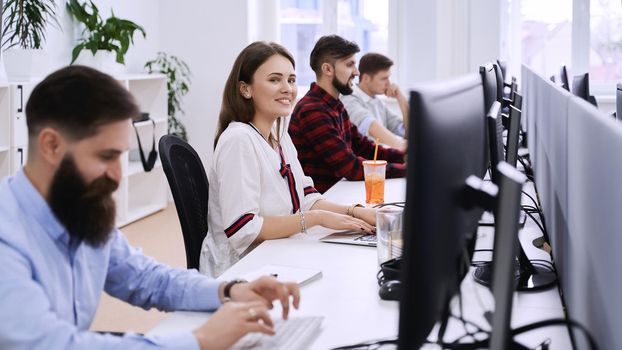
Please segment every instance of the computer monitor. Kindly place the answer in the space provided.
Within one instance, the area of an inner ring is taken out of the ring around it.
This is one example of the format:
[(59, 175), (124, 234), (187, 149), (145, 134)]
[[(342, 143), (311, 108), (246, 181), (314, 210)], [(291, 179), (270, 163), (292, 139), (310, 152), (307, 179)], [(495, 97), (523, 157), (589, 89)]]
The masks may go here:
[(570, 87), (567, 68), (565, 65), (560, 68), (560, 80), (562, 88), (563, 88), (568, 91), (570, 91)]
[(589, 73), (584, 73), (584, 74), (573, 77), (572, 89), (572, 93), (576, 96), (580, 97), (586, 101), (589, 101), (589, 94), (590, 96), (589, 87)]
[(517, 163), (518, 153), (518, 142), (519, 136), (521, 115), (521, 111), (512, 105), (510, 107), (510, 126), (508, 132), (507, 138), (506, 153), (506, 160), (511, 166), (516, 167)]
[(486, 140), (482, 83), (478, 73), (418, 87), (411, 92), (408, 164), (406, 196), (403, 231), (404, 243), (401, 277), (403, 296), (400, 302), (400, 311), (398, 349), (417, 349), (423, 344), (437, 321), (446, 320), (449, 302), (458, 289), (466, 270), (464, 255), (468, 241), (472, 241), (482, 209), (477, 208), (467, 209), (461, 204), (461, 196), (467, 177), (473, 175), (483, 178), (487, 168), (485, 160)]
[(489, 146), (490, 156), (490, 164), (492, 181), (496, 184), (499, 184), (499, 174), (496, 166), (505, 159), (503, 143), (503, 127), (501, 121), (501, 104), (497, 101), (495, 101), (489, 110), (486, 116)]
[(504, 95), (505, 79), (504, 81), (505, 73), (502, 69), (498, 64), (493, 64), (493, 65), (495, 72), (496, 79), (497, 85), (497, 99), (501, 104), (503, 101)]
[(516, 108), (520, 110), (522, 110), (522, 95), (518, 93), (514, 93), (514, 98), (512, 102), (512, 105)]
[(484, 95), (484, 110), (487, 111), (490, 109), (493, 103), (498, 100), (497, 78), (496, 76), (495, 69), (492, 63), (487, 63), (484, 65), (479, 67), (479, 72), (482, 80)]
[(492, 329), (489, 346), (490, 349), (514, 349), (510, 325), (513, 293), (516, 289), (516, 281), (514, 277), (516, 252), (519, 245), (518, 241), (519, 219), (521, 208), (521, 195), (522, 189), (527, 177), (505, 162), (500, 162), (496, 169), (499, 175), (497, 203), (495, 213), (496, 213), (492, 273), (492, 291), (495, 302), (495, 307), (492, 319)]
[(514, 78), (513, 76), (512, 79), (510, 86), (509, 99), (512, 104), (515, 98), (515, 94), (517, 93), (518, 87), (515, 76)]
[(505, 80), (506, 75), (507, 71), (507, 62), (502, 60), (497, 59), (496, 62), (496, 64), (500, 70), (501, 74), (502, 82), (506, 81)]
[[(523, 291), (540, 290), (552, 287), (555, 283), (557, 279), (555, 273), (549, 269), (540, 265), (533, 265), (520, 245), (517, 254), (512, 257), (515, 258), (516, 264), (509, 276), (514, 278), (517, 282), (517, 289)], [(506, 150), (506, 161), (512, 167), (516, 167), (518, 156), (518, 143), (521, 115), (521, 111), (512, 105), (510, 107), (510, 127), (508, 131)], [(474, 280), (479, 283), (488, 286), (491, 284), (493, 270), (490, 265), (484, 264), (476, 269), (473, 273)], [(493, 182), (500, 186), (500, 176), (497, 172), (497, 181), (494, 176), (495, 174), (493, 171)], [(498, 221), (497, 214), (495, 211), (495, 223)], [(523, 222), (519, 216), (516, 223)], [(487, 116), (488, 123), (490, 124), (491, 116)], [(517, 99), (521, 94), (516, 94)]]

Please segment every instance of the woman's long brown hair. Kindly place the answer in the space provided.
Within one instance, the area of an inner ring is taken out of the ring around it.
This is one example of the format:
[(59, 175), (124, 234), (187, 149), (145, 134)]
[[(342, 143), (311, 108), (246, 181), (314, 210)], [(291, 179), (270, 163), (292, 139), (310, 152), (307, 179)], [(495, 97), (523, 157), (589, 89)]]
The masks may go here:
[[(235, 121), (239, 122), (248, 123), (253, 119), (255, 112), (254, 103), (251, 99), (247, 99), (242, 96), (240, 92), (240, 82), (251, 84), (253, 76), (259, 67), (274, 55), (281, 55), (289, 60), (295, 69), (295, 63), (291, 54), (282, 46), (276, 43), (259, 41), (249, 45), (241, 51), (235, 61), (224, 88), (221, 109), (219, 116), (218, 127), (214, 143), (215, 149), (221, 135), (231, 122)], [(280, 127), (280, 117), (277, 123), (277, 131)]]

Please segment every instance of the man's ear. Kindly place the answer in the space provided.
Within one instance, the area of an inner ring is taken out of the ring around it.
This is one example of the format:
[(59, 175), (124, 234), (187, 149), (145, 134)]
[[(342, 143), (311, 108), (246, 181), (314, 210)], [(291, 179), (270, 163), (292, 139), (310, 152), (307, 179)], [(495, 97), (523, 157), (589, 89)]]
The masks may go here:
[(371, 80), (371, 76), (368, 74), (361, 74), (359, 77), (359, 83), (368, 84), (370, 81)]
[(326, 62), (321, 65), (321, 71), (323, 76), (325, 76), (332, 77), (334, 74), (334, 66), (329, 63)]
[(36, 152), (41, 159), (47, 163), (55, 167), (59, 166), (66, 153), (68, 144), (64, 136), (57, 130), (53, 128), (47, 127), (40, 131), (37, 137)]

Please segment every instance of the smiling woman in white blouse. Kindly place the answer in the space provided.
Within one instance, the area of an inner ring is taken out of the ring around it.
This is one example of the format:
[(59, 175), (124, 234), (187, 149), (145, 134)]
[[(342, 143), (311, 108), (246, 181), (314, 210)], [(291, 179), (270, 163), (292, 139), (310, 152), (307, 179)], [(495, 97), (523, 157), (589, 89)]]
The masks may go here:
[(341, 230), (352, 230), (371, 233), (375, 224), (375, 209), (361, 207), (357, 205), (340, 205), (326, 200), (314, 189), (312, 179), (304, 174), (298, 159), (296, 150), (286, 130), (285, 117), (291, 113), (297, 94), (295, 63), (290, 53), (283, 47), (275, 43), (255, 42), (246, 47), (237, 57), (224, 89), (213, 161), (209, 173), (209, 202), (208, 221), (209, 231), (203, 243), (200, 267), (202, 273), (216, 277), (264, 240), (288, 237), (316, 225)]

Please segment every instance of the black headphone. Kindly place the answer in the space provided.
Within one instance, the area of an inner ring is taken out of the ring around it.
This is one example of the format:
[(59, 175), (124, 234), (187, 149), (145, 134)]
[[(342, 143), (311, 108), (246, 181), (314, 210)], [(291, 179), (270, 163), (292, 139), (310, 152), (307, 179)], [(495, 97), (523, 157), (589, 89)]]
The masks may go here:
[(377, 274), (377, 281), (379, 286), (383, 285), (386, 282), (392, 280), (400, 280), (400, 274), (401, 258), (395, 258), (384, 262), (380, 265), (380, 269)]
[[(155, 127), (155, 121), (152, 119), (150, 119), (147, 113), (142, 113), (141, 118), (142, 116), (144, 120), (133, 121), (133, 126), (136, 134), (140, 156), (141, 162), (143, 166), (144, 171), (148, 172), (152, 170), (154, 166), (157, 159), (158, 154), (155, 145), (155, 136), (156, 132)], [(139, 134), (135, 124), (137, 122), (145, 121), (146, 120), (151, 120), (153, 127), (153, 131), (152, 148), (146, 160), (145, 157), (142, 146)]]

